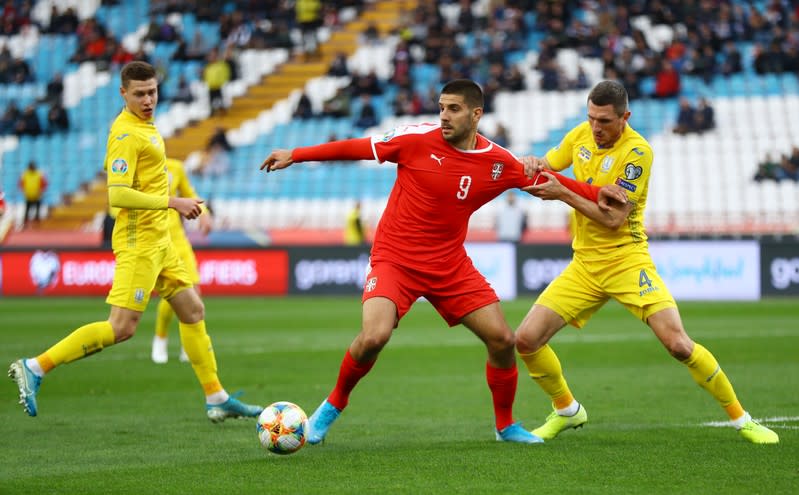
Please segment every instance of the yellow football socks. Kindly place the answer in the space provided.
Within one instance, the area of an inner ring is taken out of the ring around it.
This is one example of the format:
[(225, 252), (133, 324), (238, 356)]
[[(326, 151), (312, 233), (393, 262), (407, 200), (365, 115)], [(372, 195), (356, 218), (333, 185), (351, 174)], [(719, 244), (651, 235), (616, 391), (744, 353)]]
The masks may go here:
[(155, 325), (155, 335), (160, 338), (167, 338), (169, 330), (169, 327), (172, 321), (174, 315), (174, 311), (168, 301), (162, 298), (161, 298), (157, 306)]
[(181, 322), (179, 324), (180, 336), (182, 345), (191, 363), (195, 373), (207, 396), (224, 390), (217, 375), (217, 365), (211, 341), (206, 331), (205, 320), (199, 322), (190, 324)]
[(735, 420), (743, 416), (744, 411), (737, 398), (731, 383), (713, 355), (700, 344), (696, 343), (694, 349), (690, 357), (682, 362), (687, 366), (694, 381), (712, 395), (726, 411), (731, 419)]
[(100, 351), (105, 347), (114, 344), (115, 338), (112, 326), (107, 320), (84, 325), (76, 330), (36, 358), (45, 374), (57, 366), (77, 360)]
[(560, 361), (555, 353), (548, 344), (532, 353), (526, 354), (520, 354), (520, 358), (524, 361), (528, 370), (529, 374), (535, 381), (550, 397), (555, 408), (558, 409), (563, 409), (569, 406), (575, 400), (564, 378)]

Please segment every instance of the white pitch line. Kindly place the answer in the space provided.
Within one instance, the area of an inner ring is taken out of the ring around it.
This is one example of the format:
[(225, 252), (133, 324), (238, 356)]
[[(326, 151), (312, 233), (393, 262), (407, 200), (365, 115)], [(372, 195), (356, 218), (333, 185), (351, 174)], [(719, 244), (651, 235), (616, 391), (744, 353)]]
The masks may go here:
[[(792, 429), (799, 429), (799, 426), (784, 425), (785, 422), (799, 422), (799, 416), (775, 416), (777, 417), (756, 418), (752, 418), (759, 422), (771, 425), (779, 425), (785, 428)], [(713, 421), (701, 423), (702, 426), (719, 427), (731, 427), (732, 423), (728, 421)]]

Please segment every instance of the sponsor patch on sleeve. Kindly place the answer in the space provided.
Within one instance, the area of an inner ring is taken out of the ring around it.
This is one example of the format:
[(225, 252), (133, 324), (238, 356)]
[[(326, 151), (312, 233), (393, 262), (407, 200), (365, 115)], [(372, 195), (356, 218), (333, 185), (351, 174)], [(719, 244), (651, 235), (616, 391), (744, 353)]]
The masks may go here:
[(637, 186), (623, 179), (619, 178), (617, 178), (615, 183), (620, 186), (632, 192), (636, 192)]
[(111, 172), (118, 175), (125, 175), (128, 169), (128, 163), (123, 159), (115, 159), (111, 165)]

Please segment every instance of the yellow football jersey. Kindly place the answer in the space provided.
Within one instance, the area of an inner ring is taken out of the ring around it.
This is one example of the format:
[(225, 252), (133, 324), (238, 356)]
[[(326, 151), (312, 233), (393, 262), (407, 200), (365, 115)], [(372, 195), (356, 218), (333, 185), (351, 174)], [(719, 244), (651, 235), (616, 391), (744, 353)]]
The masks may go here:
[[(183, 166), (183, 162), (177, 159), (167, 158), (166, 162), (169, 184), (169, 197), (176, 197), (197, 198), (196, 192), (191, 184)], [(174, 243), (184, 239), (188, 243), (185, 233), (181, 216), (177, 210), (171, 209), (168, 212), (169, 222), (169, 232)]]
[[(109, 133), (105, 162), (108, 187), (129, 187), (141, 192), (165, 197), (168, 193), (168, 183), (165, 162), (165, 152), (164, 141), (152, 121), (142, 120), (124, 108), (113, 123)], [(168, 210), (150, 210), (121, 208), (117, 215), (112, 240), (113, 249), (148, 247), (160, 246), (169, 242), (167, 224)]]
[(643, 222), (648, 190), (648, 182), (653, 161), (653, 152), (648, 142), (627, 124), (618, 140), (611, 148), (600, 148), (594, 141), (590, 126), (587, 120), (574, 128), (563, 138), (560, 144), (547, 152), (546, 158), (552, 169), (560, 171), (572, 164), (576, 180), (599, 186), (617, 184), (625, 189), (629, 199), (634, 205), (624, 225), (614, 231), (590, 219), (578, 212), (574, 213), (573, 224), (574, 238), (572, 246), (575, 252), (588, 259), (599, 258), (618, 252), (618, 248), (624, 246), (647, 249), (647, 239)]

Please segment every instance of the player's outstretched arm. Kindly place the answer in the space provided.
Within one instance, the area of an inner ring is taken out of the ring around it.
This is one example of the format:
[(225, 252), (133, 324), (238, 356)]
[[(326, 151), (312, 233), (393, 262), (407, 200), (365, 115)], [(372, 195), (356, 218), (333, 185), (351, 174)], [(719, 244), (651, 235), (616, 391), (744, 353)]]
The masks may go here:
[(334, 141), (314, 146), (300, 147), (290, 150), (277, 149), (271, 152), (259, 169), (269, 171), (285, 168), (294, 163), (312, 161), (345, 161), (368, 160), (374, 159), (370, 138), (357, 138), (348, 140)]

